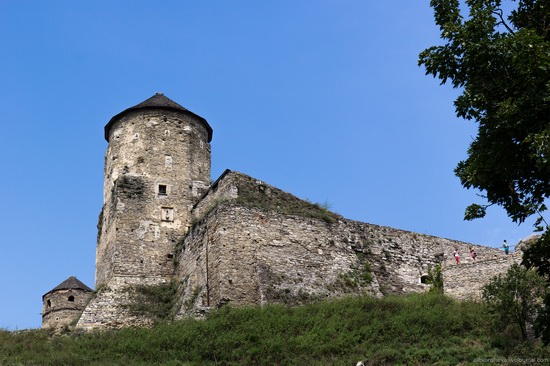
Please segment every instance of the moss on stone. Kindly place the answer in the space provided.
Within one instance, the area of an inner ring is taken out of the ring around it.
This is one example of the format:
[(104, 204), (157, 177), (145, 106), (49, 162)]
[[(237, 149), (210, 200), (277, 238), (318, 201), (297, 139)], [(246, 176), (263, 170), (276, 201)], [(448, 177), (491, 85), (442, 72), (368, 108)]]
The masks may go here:
[(145, 189), (145, 182), (142, 176), (123, 175), (117, 179), (116, 184), (116, 189), (119, 194), (126, 198), (135, 199), (143, 197)]
[(156, 322), (161, 321), (171, 320), (173, 314), (173, 310), (177, 297), (177, 283), (174, 279), (168, 282), (156, 285), (137, 285), (129, 287), (128, 290), (131, 299), (131, 303), (127, 307), (131, 314), (135, 316), (143, 316), (151, 319)]
[(265, 210), (287, 215), (293, 215), (312, 218), (322, 220), (328, 223), (335, 222), (340, 216), (328, 210), (328, 204), (313, 203), (307, 200), (303, 200), (291, 194), (244, 175), (235, 172), (232, 177), (238, 188), (238, 197), (235, 201), (239, 204), (256, 207)]

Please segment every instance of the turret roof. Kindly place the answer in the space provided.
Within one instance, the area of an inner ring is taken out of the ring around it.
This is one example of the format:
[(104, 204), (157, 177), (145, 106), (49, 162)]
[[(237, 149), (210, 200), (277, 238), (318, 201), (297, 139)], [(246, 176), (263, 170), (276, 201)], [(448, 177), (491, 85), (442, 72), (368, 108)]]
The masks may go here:
[(93, 290), (87, 286), (75, 277), (74, 276), (70, 276), (70, 277), (48, 292), (44, 295), (60, 290), (64, 290), (75, 289), (83, 290), (88, 292), (92, 292)]
[(165, 109), (179, 111), (189, 114), (198, 118), (202, 123), (206, 129), (208, 134), (208, 142), (211, 142), (213, 130), (205, 119), (188, 110), (165, 96), (161, 93), (156, 93), (156, 94), (144, 101), (132, 107), (128, 108), (120, 113), (111, 118), (111, 119), (105, 127), (105, 139), (109, 142), (109, 133), (112, 126), (116, 121), (129, 112), (141, 109)]

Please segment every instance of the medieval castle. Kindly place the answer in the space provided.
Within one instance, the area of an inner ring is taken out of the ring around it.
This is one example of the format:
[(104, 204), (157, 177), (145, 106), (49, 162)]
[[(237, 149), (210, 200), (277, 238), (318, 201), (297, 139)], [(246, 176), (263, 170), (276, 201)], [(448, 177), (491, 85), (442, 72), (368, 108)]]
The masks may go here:
[[(366, 294), (379, 297), (391, 293), (423, 292), (430, 286), (426, 282), (428, 269), (442, 263), (445, 292), (459, 299), (479, 297), (481, 287), (494, 275), (505, 271), (511, 264), (520, 260), (520, 253), (506, 255), (497, 249), (349, 220), (327, 210), (320, 205), (305, 201), (249, 176), (228, 170), (213, 182), (210, 178), (210, 145), (213, 131), (207, 121), (161, 94), (156, 95), (116, 115), (105, 125), (105, 138), (108, 142), (104, 170), (104, 204), (99, 217), (96, 256), (95, 291), (71, 276), (43, 296), (43, 327), (56, 327), (71, 324), (84, 329), (113, 328), (153, 324), (156, 316), (145, 305), (152, 300), (152, 309), (169, 304), (164, 318), (175, 319), (191, 316), (200, 316), (209, 310), (229, 304), (236, 306), (275, 303), (298, 304), (326, 298), (356, 294)], [(462, 255), (462, 263), (456, 266), (451, 255), (456, 248)], [(475, 262), (466, 254), (474, 247), (479, 259)], [(163, 290), (162, 295), (147, 296), (147, 289)]]

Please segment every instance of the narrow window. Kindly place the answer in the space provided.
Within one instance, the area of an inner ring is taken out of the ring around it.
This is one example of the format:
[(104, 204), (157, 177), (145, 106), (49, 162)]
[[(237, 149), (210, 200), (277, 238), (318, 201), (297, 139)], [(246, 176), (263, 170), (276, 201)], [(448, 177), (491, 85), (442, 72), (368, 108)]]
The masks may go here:
[(72, 295), (68, 297), (68, 301), (70, 302), (74, 302), (74, 298), (75, 300), (74, 295), (73, 297)]
[(47, 300), (47, 306), (48, 308), (51, 307), (51, 300)]
[(161, 195), (167, 195), (167, 185), (159, 184), (158, 189), (158, 194)]

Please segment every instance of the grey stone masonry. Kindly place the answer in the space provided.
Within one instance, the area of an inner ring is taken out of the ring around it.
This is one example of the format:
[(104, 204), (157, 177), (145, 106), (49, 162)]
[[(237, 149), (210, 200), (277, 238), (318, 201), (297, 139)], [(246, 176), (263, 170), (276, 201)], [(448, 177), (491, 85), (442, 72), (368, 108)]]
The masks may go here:
[(481, 300), (482, 292), (482, 287), (490, 281), (494, 276), (505, 274), (512, 264), (521, 262), (521, 252), (517, 252), (507, 255), (500, 251), (496, 256), (489, 258), (479, 258), (475, 261), (471, 260), (467, 261), (461, 261), (459, 265), (449, 265), (443, 269), (444, 293), (449, 296), (459, 300), (472, 300), (477, 301)]
[(92, 299), (81, 314), (77, 324), (77, 327), (87, 330), (107, 328), (113, 329), (131, 326), (149, 326), (153, 324), (152, 320), (146, 317), (140, 316), (136, 316), (131, 310), (134, 298), (131, 296), (134, 286), (143, 285), (156, 286), (164, 281), (156, 277), (151, 278), (143, 277), (139, 278), (131, 277), (112, 277), (107, 285), (104, 285), (97, 289)]
[(229, 303), (236, 305), (264, 304), (278, 302), (293, 304), (349, 294), (369, 294), (373, 296), (395, 293), (425, 292), (429, 287), (424, 281), (429, 269), (441, 262), (446, 269), (454, 263), (453, 253), (455, 249), (467, 254), (474, 247), (479, 256), (491, 259), (501, 254), (498, 250), (462, 242), (349, 220), (325, 210), (320, 206), (306, 202), (263, 182), (239, 173), (226, 171), (194, 209), (194, 226), (176, 250), (179, 264), (176, 274), (181, 283), (179, 317), (192, 316)]
[(204, 192), (210, 181), (210, 141), (212, 130), (204, 119), (178, 105), (162, 95), (158, 94), (148, 100), (113, 117), (106, 127), (106, 137), (109, 143), (105, 156), (104, 189), (104, 203), (98, 223), (98, 242), (96, 250), (96, 288), (104, 289), (92, 299), (78, 325), (86, 328), (111, 326), (117, 327), (121, 324), (136, 324), (135, 320), (128, 317), (125, 309), (127, 286), (139, 284), (156, 284), (168, 281), (174, 276), (174, 246), (188, 230), (191, 209)]
[(92, 295), (92, 290), (84, 284), (74, 277), (70, 277), (50, 291), (43, 295), (42, 328), (57, 328), (69, 325), (74, 325), (82, 312), (87, 305)]
[(373, 275), (371, 271), (359, 266), (364, 263), (347, 244), (333, 241), (334, 235), (326, 223), (318, 220), (269, 212), (251, 207), (245, 207), (229, 203), (219, 205), (191, 230), (182, 245), (177, 275), (184, 287), (181, 292), (183, 296), (178, 316), (193, 315), (205, 308), (217, 308), (229, 303), (236, 306), (273, 303), (300, 304), (309, 301), (348, 294), (362, 294), (380, 295), (377, 279), (363, 280), (362, 275)]
[[(212, 130), (207, 121), (159, 93), (147, 100), (116, 115), (105, 125), (105, 138), (109, 142), (105, 156), (103, 207), (98, 222), (98, 238), (96, 253), (95, 291), (71, 306), (64, 305), (76, 289), (56, 289), (45, 295), (44, 325), (78, 320), (77, 326), (86, 329), (97, 329), (152, 325), (161, 315), (144, 311), (137, 292), (144, 290), (168, 291), (170, 300), (162, 304), (173, 308), (160, 319), (199, 317), (213, 309), (228, 305), (241, 306), (277, 303), (295, 305), (336, 297), (355, 295), (382, 296), (426, 291), (430, 286), (426, 281), (429, 270), (441, 263), (443, 270), (445, 293), (459, 299), (478, 298), (482, 287), (495, 273), (501, 273), (520, 258), (516, 254), (506, 257), (498, 249), (351, 220), (329, 211), (321, 205), (301, 199), (259, 180), (227, 169), (214, 183), (210, 182), (210, 145)], [(453, 255), (455, 250), (461, 254), (461, 264), (456, 267)], [(479, 254), (475, 264), (469, 256), (470, 247)]]
[(106, 283), (112, 275), (138, 276), (142, 274), (169, 277), (174, 273), (171, 258), (175, 242), (186, 232), (189, 220), (189, 211), (200, 195), (196, 188), (208, 184), (210, 175), (210, 148), (207, 131), (195, 118), (178, 111), (169, 111), (152, 109), (131, 111), (111, 126), (109, 144), (105, 158), (104, 205), (100, 219), (100, 230), (96, 258), (96, 287)]

